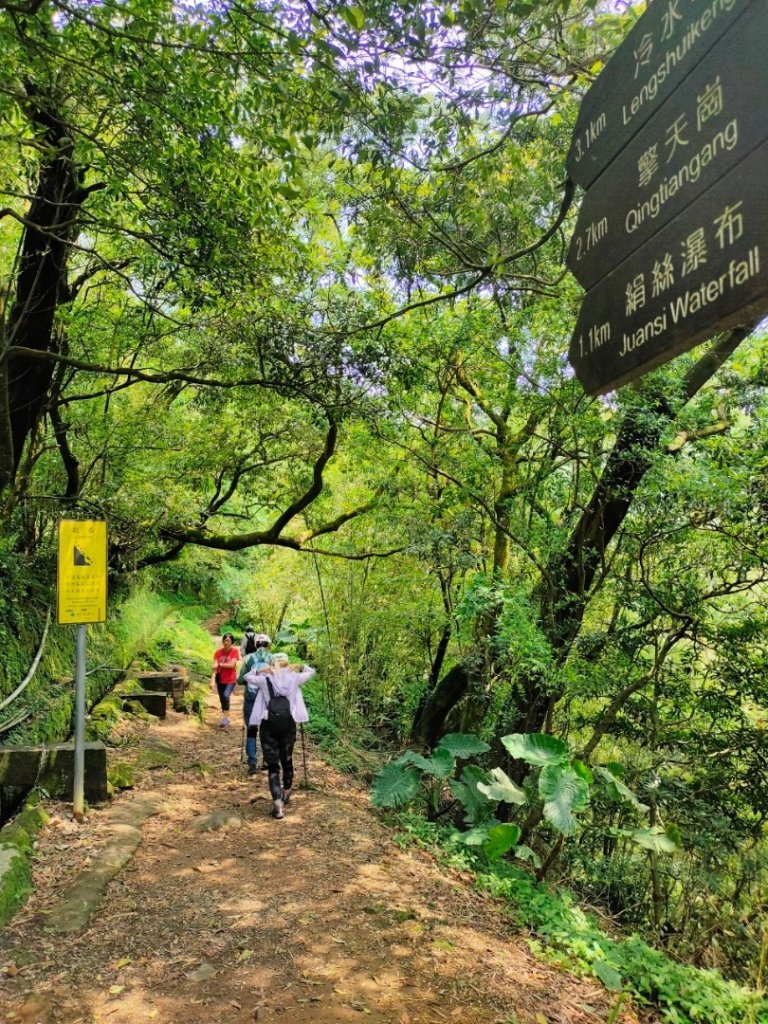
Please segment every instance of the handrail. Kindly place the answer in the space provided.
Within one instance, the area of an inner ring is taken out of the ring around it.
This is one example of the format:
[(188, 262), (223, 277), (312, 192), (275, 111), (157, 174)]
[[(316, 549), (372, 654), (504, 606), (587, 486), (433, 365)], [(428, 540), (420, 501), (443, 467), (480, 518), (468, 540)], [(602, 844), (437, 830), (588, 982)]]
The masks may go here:
[(41, 659), (51, 620), (51, 610), (49, 607), (44, 630), (39, 649), (25, 678), (13, 692), (0, 703), (0, 710), (2, 710), (16, 698), (26, 687), (34, 676), (36, 670)]

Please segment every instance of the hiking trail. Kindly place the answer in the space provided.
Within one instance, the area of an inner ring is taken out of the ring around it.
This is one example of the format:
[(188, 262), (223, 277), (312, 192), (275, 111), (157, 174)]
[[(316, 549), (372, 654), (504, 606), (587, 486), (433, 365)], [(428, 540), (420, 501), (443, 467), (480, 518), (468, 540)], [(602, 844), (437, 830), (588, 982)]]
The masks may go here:
[[(128, 746), (110, 750), (110, 759), (132, 762), (138, 774), (134, 790), (122, 792), (107, 806), (89, 811), (85, 825), (74, 824), (66, 805), (56, 803), (36, 849), (34, 894), (0, 936), (0, 1001), (6, 1020), (32, 1024), (189, 1024), (271, 1022), (406, 1024), (593, 1024), (608, 1020), (612, 999), (595, 981), (575, 978), (535, 959), (493, 899), (474, 892), (464, 877), (438, 868), (427, 852), (400, 849), (371, 812), (365, 788), (326, 765), (312, 749), (308, 750), (311, 789), (304, 789), (300, 741), (295, 752), (297, 789), (283, 821), (273, 821), (265, 772), (248, 779), (240, 756), (242, 695), (233, 696), (232, 728), (221, 730), (215, 694), (209, 695), (204, 723), (169, 710), (165, 721), (139, 722)], [(83, 928), (83, 887), (107, 890)], [(618, 1019), (626, 1024), (637, 1019), (626, 1012)]]

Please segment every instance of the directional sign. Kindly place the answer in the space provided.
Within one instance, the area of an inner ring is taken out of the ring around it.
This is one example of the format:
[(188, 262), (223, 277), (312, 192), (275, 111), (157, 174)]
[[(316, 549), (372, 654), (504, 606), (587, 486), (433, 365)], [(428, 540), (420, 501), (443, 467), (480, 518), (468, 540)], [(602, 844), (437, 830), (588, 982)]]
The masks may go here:
[(673, 221), (586, 294), (568, 354), (577, 376), (589, 394), (600, 394), (641, 375), (722, 330), (744, 323), (768, 310), (768, 143), (762, 144), (751, 156), (708, 190)]
[(584, 287), (591, 287), (747, 156), (758, 145), (768, 138), (768, 61), (765, 56), (768, 39), (768, 3), (754, 6), (733, 26), (586, 193), (568, 254), (567, 265)]
[(766, 0), (655, 0), (635, 25), (589, 91), (581, 106), (566, 164), (570, 177), (585, 188), (589, 186), (658, 109), (727, 30), (753, 4), (764, 4)]
[(59, 527), (57, 606), (57, 621), (61, 624), (81, 624), (106, 621), (107, 591), (107, 530), (105, 521), (84, 521), (60, 520)]

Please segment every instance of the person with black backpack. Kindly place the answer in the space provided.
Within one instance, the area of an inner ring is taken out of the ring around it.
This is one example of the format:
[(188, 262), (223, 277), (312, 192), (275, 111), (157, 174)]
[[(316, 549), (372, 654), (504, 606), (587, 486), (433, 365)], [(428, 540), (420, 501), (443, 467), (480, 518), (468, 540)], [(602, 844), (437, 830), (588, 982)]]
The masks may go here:
[[(269, 650), (271, 643), (270, 637), (265, 634), (255, 634), (252, 627), (246, 627), (246, 636), (241, 647), (243, 658), (238, 674), (237, 683), (245, 686), (243, 704), (243, 719), (246, 730), (245, 749), (249, 776), (257, 774), (257, 747), (258, 725), (251, 725), (250, 720), (257, 694), (257, 686), (246, 681), (246, 675), (255, 669), (271, 664), (272, 656)], [(249, 637), (248, 629), (252, 630)]]
[(257, 647), (257, 637), (253, 625), (249, 623), (244, 630), (243, 639), (240, 645), (240, 653), (241, 659), (244, 659), (247, 655), (256, 651)]
[(257, 688), (257, 694), (248, 725), (259, 727), (262, 748), (268, 769), (269, 788), (273, 803), (272, 816), (278, 819), (284, 818), (284, 806), (290, 802), (293, 782), (293, 750), (296, 739), (296, 724), (308, 721), (308, 714), (300, 688), (315, 675), (316, 670), (307, 666), (289, 665), (287, 654), (280, 652), (272, 655), (272, 664), (257, 668), (246, 674), (245, 680)]

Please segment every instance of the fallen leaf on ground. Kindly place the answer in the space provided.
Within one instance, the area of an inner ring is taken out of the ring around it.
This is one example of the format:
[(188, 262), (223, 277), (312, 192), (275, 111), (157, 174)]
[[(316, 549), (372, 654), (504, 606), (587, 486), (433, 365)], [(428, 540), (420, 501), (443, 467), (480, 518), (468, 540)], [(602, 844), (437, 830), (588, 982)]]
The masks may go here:
[(187, 974), (188, 979), (197, 982), (210, 980), (218, 974), (218, 970), (214, 966), (204, 961), (197, 969)]

